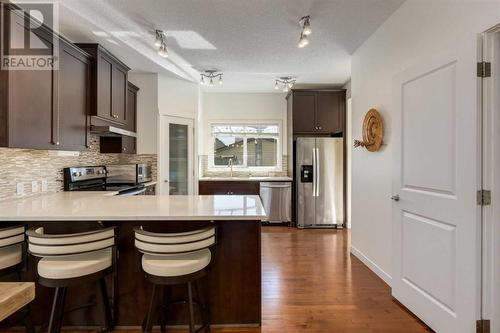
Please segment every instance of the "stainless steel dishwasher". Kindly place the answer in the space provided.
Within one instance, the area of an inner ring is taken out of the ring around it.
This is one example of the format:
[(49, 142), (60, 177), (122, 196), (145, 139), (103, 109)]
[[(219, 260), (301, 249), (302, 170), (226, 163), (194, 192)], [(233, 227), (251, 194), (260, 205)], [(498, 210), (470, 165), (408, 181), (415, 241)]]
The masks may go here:
[(291, 222), (291, 198), (292, 186), (291, 182), (260, 182), (260, 195), (263, 205), (268, 217), (267, 222), (272, 223), (287, 223)]

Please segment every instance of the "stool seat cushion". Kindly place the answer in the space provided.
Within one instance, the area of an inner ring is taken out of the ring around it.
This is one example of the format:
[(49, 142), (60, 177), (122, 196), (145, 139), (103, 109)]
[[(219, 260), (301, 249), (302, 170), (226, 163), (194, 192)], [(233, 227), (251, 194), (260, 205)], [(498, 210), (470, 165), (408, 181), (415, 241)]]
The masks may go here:
[(211, 253), (209, 249), (205, 249), (197, 251), (183, 254), (159, 255), (144, 254), (142, 258), (142, 267), (145, 272), (151, 275), (163, 277), (173, 277), (191, 274), (199, 271), (208, 266), (211, 260)]
[(80, 277), (96, 273), (112, 266), (112, 252), (109, 248), (107, 249), (80, 254), (49, 257), (45, 257), (40, 260), (38, 264), (38, 273), (40, 277), (51, 279), (64, 279)]
[(3, 248), (0, 249), (0, 269), (3, 269), (11, 267), (20, 263), (21, 263), (22, 259), (22, 247), (19, 243), (18, 245), (14, 245)]

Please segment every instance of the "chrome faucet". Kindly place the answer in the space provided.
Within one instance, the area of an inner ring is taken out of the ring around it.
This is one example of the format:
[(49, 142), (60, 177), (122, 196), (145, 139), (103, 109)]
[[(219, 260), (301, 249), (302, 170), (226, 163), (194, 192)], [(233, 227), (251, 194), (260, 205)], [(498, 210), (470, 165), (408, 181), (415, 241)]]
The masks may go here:
[(233, 160), (234, 159), (230, 158), (228, 160), (228, 166), (230, 169), (230, 177), (233, 177)]

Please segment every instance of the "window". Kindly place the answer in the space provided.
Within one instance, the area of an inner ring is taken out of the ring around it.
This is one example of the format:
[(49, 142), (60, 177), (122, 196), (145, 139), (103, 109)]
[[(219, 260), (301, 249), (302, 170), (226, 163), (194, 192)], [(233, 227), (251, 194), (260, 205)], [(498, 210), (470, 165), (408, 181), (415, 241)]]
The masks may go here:
[(226, 167), (232, 162), (233, 166), (238, 168), (275, 169), (280, 168), (280, 128), (278, 124), (212, 124), (211, 127), (213, 142), (213, 159), (211, 159), (211, 166), (215, 168), (220, 167)]

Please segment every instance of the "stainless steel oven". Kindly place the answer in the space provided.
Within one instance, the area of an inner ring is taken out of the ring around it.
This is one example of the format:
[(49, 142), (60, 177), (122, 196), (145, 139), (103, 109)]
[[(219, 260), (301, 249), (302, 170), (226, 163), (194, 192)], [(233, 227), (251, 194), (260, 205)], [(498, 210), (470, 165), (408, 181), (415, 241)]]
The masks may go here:
[(140, 164), (131, 164), (109, 165), (106, 166), (107, 174), (107, 183), (112, 184), (138, 184), (148, 182), (152, 180), (151, 169), (151, 164), (142, 163)]

